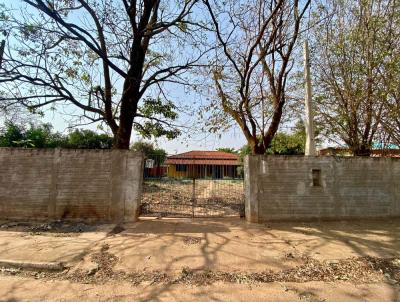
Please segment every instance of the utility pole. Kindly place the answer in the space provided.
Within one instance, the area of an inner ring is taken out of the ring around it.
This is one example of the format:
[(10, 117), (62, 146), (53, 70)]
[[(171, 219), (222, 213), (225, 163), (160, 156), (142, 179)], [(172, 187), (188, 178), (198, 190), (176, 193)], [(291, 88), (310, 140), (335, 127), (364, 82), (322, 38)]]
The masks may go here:
[(5, 45), (5, 40), (3, 40), (0, 45), (0, 68), (1, 68), (4, 51)]
[(304, 44), (304, 66), (305, 88), (305, 127), (306, 135), (305, 156), (315, 156), (316, 152), (314, 132), (313, 110), (312, 105), (312, 92), (310, 71), (309, 52), (308, 41), (306, 40)]

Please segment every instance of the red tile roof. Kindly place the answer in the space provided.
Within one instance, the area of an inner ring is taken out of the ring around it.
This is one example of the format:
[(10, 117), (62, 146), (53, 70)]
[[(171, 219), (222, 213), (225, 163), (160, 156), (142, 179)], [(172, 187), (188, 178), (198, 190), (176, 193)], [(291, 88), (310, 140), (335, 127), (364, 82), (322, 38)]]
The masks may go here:
[(167, 157), (166, 164), (184, 164), (191, 165), (189, 164), (198, 165), (239, 165), (239, 158), (237, 154), (235, 154), (219, 151), (190, 151), (183, 153), (174, 155)]

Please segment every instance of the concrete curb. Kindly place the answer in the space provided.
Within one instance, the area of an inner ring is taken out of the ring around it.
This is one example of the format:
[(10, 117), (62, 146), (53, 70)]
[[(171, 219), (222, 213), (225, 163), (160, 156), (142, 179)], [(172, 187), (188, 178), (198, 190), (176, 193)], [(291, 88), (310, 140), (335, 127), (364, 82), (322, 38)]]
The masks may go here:
[(30, 262), (22, 261), (6, 260), (0, 259), (0, 267), (13, 268), (30, 270), (49, 271), (61, 271), (65, 269), (67, 267), (61, 262)]

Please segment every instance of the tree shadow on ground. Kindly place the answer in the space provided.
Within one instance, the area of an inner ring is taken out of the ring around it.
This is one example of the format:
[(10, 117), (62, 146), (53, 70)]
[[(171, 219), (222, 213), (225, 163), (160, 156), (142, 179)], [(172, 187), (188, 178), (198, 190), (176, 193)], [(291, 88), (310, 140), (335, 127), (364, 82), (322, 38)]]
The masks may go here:
[(309, 223), (273, 223), (269, 224), (271, 231), (281, 237), (292, 246), (299, 249), (305, 255), (312, 255), (319, 250), (326, 251), (325, 247), (332, 247), (337, 249), (328, 254), (334, 256), (336, 252), (339, 259), (343, 255), (364, 257), (362, 256), (373, 256), (385, 258), (400, 256), (400, 219), (391, 219), (389, 220), (370, 220), (348, 221), (336, 221)]
[[(124, 236), (140, 236), (149, 232), (149, 224), (153, 224), (150, 233), (156, 236), (147, 239), (151, 240), (158, 240), (166, 236), (173, 236), (174, 240), (167, 244), (178, 244), (186, 234), (195, 234), (201, 237), (201, 255), (185, 255), (171, 259), (165, 268), (170, 269), (178, 262), (184, 258), (201, 257), (203, 265), (201, 269), (214, 269), (220, 257), (236, 257), (242, 259), (243, 263), (242, 271), (246, 271), (246, 264), (253, 263), (262, 264), (263, 259), (256, 255), (244, 255), (237, 253), (232, 249), (227, 252), (224, 247), (236, 240), (233, 229), (240, 229), (241, 236), (246, 236), (249, 244), (256, 244), (261, 245), (268, 249), (274, 249), (274, 244), (279, 244), (279, 253), (283, 255), (287, 252), (294, 252), (302, 256), (316, 257), (322, 260), (329, 259), (342, 259), (354, 257), (372, 256), (386, 258), (400, 256), (400, 219), (386, 220), (352, 221), (305, 223), (271, 223), (262, 225), (250, 224), (238, 219), (219, 220), (213, 219), (208, 221), (203, 219), (199, 219), (202, 223), (190, 220), (179, 223), (163, 220), (148, 221), (124, 232)], [(162, 289), (156, 288), (140, 301), (152, 300), (157, 301), (164, 291), (168, 292), (172, 284), (165, 284)], [(167, 246), (160, 246), (160, 250), (153, 250), (158, 253), (167, 261)], [(394, 289), (392, 295), (395, 302), (398, 296), (398, 291)], [(280, 259), (282, 270), (290, 266), (285, 266), (284, 260)], [(286, 243), (286, 249), (281, 243)], [(143, 241), (140, 245), (146, 245)]]
[[(111, 252), (122, 258), (132, 256), (140, 259), (128, 269), (146, 270), (147, 255), (143, 251), (151, 252), (150, 259), (158, 258), (163, 265), (163, 270), (180, 273), (179, 269), (186, 269), (178, 263), (186, 263), (190, 269), (198, 270), (219, 269), (224, 257), (232, 257), (236, 266), (229, 267), (230, 261), (223, 267), (228, 271), (249, 271), (249, 267), (262, 270), (270, 264), (272, 269), (286, 269), (292, 267), (291, 259), (286, 259), (285, 254), (290, 253), (301, 256), (315, 257), (319, 259), (337, 259), (364, 256), (387, 257), (400, 257), (400, 219), (383, 220), (335, 222), (250, 224), (238, 219), (155, 219), (151, 221), (141, 221), (137, 223), (124, 225), (122, 231), (108, 236), (96, 244), (109, 244)], [(165, 301), (166, 295), (171, 300), (181, 301), (180, 293), (176, 291), (174, 283), (160, 282), (149, 286), (138, 297), (130, 297), (136, 301)], [(322, 296), (320, 287), (305, 284), (288, 284), (288, 291), (294, 291), (299, 297), (307, 295), (311, 299), (316, 299)], [(346, 286), (340, 288), (341, 295), (350, 299), (363, 299), (373, 294), (370, 288), (361, 284), (357, 293)], [(207, 296), (209, 301), (223, 301), (219, 291), (209, 292), (206, 286), (193, 293), (193, 299)], [(399, 297), (397, 288), (391, 287), (391, 300), (396, 302)], [(248, 245), (249, 253), (244, 253), (248, 250), (239, 250), (242, 245)], [(263, 257), (263, 252), (272, 253), (270, 258)], [(55, 285), (50, 289), (60, 291), (60, 288)], [(276, 257), (276, 261), (266, 265), (266, 261), (271, 261)], [(171, 246), (177, 248), (171, 252)], [(121, 294), (121, 298), (130, 298)], [(7, 297), (13, 297), (11, 292)], [(19, 291), (17, 287), (12, 291)], [(185, 250), (181, 253), (175, 251)], [(189, 282), (188, 288), (192, 288)]]

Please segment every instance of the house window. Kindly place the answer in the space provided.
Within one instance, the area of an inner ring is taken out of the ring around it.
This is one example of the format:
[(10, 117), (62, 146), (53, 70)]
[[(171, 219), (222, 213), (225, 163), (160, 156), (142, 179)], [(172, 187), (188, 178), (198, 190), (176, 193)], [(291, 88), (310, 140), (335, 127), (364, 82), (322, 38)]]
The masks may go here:
[(187, 170), (187, 165), (179, 164), (177, 164), (176, 167), (176, 171), (179, 172), (186, 172)]
[(312, 176), (313, 186), (316, 187), (320, 187), (321, 185), (321, 170), (319, 169), (312, 169)]

